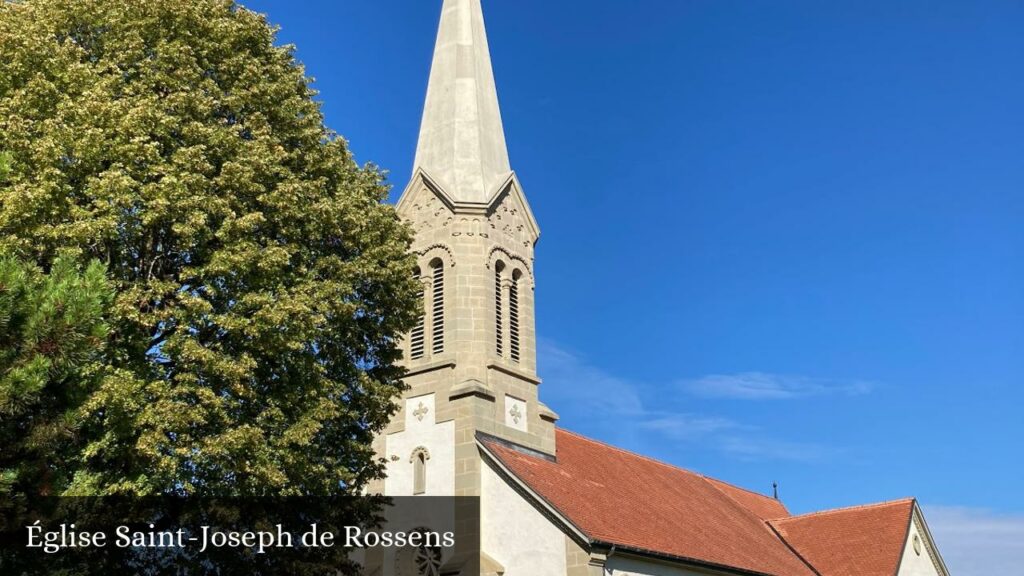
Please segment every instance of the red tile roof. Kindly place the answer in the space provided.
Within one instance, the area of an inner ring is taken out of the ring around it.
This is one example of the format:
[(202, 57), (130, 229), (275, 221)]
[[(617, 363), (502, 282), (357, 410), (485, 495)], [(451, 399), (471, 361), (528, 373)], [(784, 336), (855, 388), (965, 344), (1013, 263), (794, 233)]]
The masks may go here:
[(913, 498), (893, 502), (835, 510), (774, 520), (769, 523), (793, 548), (823, 576), (896, 576), (906, 541), (915, 504)]
[(767, 516), (788, 516), (781, 504), (742, 489), (559, 429), (557, 435), (558, 456), (556, 462), (485, 438), (485, 446), (503, 465), (593, 541), (676, 558), (774, 576), (811, 576), (815, 573), (791, 550), (765, 522)]
[(705, 477), (707, 481), (763, 520), (766, 520), (789, 517), (790, 514), (781, 501), (767, 496), (738, 487), (716, 479)]

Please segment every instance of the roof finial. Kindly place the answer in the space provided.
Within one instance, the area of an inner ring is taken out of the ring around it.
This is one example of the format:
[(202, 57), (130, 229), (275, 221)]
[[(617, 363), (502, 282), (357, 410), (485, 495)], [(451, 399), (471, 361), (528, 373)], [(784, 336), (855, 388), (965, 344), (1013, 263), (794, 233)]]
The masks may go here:
[(480, 0), (444, 0), (416, 154), (414, 169), (424, 169), (455, 201), (486, 202), (511, 173)]
[(778, 482), (773, 482), (773, 497), (775, 500), (779, 500), (779, 492), (778, 490), (779, 486)]

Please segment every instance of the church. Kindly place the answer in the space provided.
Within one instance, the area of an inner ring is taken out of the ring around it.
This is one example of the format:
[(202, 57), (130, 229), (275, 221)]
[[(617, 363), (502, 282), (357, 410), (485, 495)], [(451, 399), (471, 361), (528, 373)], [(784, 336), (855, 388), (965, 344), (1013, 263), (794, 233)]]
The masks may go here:
[[(415, 231), (416, 277), (421, 281), (424, 309), (420, 322), (403, 341), (408, 390), (392, 423), (375, 441), (375, 451), (387, 461), (387, 475), (372, 491), (390, 496), (470, 496), (480, 498), (479, 573), (490, 576), (757, 576), (949, 576), (917, 502), (912, 499), (792, 516), (780, 500), (599, 442), (559, 427), (556, 411), (542, 403), (536, 353), (534, 248), (541, 234), (522, 185), (509, 160), (480, 0), (444, 0), (415, 158), (414, 173), (396, 208)], [(450, 557), (419, 565), (421, 575), (466, 574)]]

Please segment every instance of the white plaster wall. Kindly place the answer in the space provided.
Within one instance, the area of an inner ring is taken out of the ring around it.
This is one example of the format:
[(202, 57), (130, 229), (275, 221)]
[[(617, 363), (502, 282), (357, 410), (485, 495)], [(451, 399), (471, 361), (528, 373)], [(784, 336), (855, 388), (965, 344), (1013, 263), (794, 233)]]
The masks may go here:
[[(909, 535), (906, 542), (902, 561), (898, 572), (898, 576), (941, 576), (935, 567), (929, 553), (927, 540), (924, 535), (919, 530), (915, 522), (910, 529)], [(920, 539), (921, 551), (920, 556), (915, 552), (913, 543), (916, 535)]]
[(486, 464), (483, 464), (481, 481), (482, 550), (506, 568), (505, 576), (566, 576), (566, 549), (564, 533), (536, 510), (533, 505), (526, 501)]
[[(426, 496), (449, 496), (454, 494), (455, 426), (454, 421), (436, 422), (435, 394), (424, 395), (405, 400), (405, 430), (388, 435), (386, 439), (387, 476), (384, 493), (388, 496), (413, 496), (413, 465), (410, 459), (414, 450), (422, 445), (430, 454), (426, 469)], [(422, 406), (426, 411), (421, 421), (415, 412)]]
[(619, 576), (706, 576), (708, 572), (696, 572), (683, 568), (661, 563), (644, 561), (636, 558), (612, 555), (607, 561), (604, 574)]

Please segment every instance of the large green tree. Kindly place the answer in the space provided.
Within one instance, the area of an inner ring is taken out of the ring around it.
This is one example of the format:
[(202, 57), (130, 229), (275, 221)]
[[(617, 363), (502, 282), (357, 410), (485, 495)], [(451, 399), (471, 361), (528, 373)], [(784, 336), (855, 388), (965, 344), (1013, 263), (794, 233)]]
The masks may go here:
[(416, 288), (410, 276), (409, 232), (385, 201), (387, 189), (379, 169), (356, 164), (345, 142), (326, 128), (315, 94), (290, 46), (275, 46), (274, 29), (260, 16), (226, 0), (28, 0), (0, 3), (0, 149), (9, 153), (9, 172), (0, 187), (0, 249), (51, 271), (58, 256), (103, 262), (115, 287), (102, 377), (82, 407), (83, 427), (92, 430), (64, 494), (146, 494), (263, 495), (334, 494), (358, 491), (383, 471), (369, 444), (395, 410), (395, 396), (402, 388), (396, 336), (410, 328), (416, 314)]

